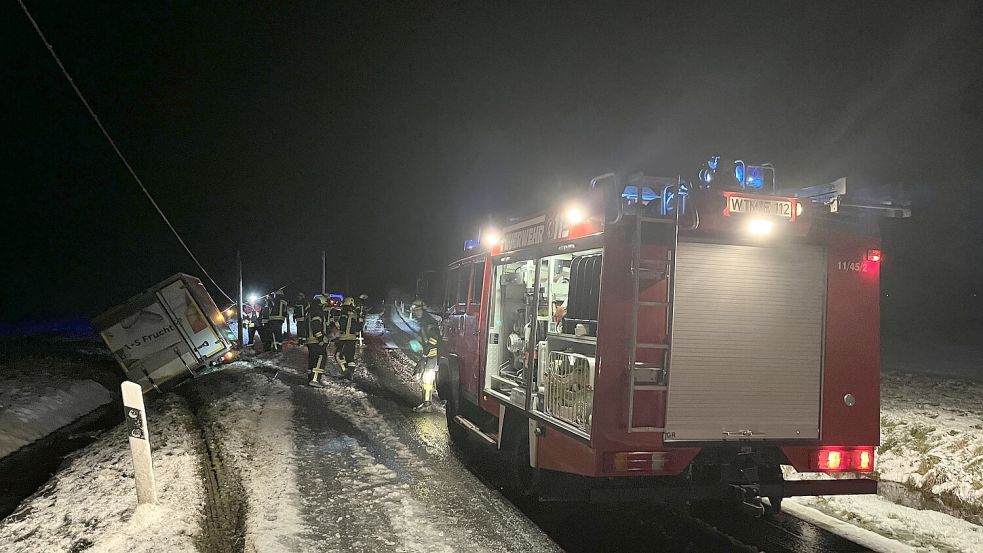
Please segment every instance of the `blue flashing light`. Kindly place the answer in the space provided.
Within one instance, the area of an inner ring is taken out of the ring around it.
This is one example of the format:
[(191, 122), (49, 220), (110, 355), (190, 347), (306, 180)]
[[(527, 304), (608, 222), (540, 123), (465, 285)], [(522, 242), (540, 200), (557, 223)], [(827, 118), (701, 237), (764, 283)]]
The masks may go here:
[(717, 168), (719, 163), (720, 157), (721, 156), (713, 156), (708, 160), (707, 165), (712, 171), (716, 171)]
[(744, 184), (748, 187), (759, 189), (763, 188), (765, 179), (765, 171), (763, 167), (749, 166), (747, 169), (747, 176)]
[(464, 241), (464, 245), (463, 249), (466, 251), (475, 250), (480, 244), (480, 239), (469, 239)]
[(735, 164), (735, 178), (743, 189), (745, 185), (745, 164), (741, 161), (736, 161)]
[[(675, 206), (675, 194), (671, 191), (671, 187), (666, 186), (663, 192), (664, 197), (663, 202), (662, 213), (665, 215), (671, 214)], [(684, 184), (679, 185), (680, 202), (682, 205), (682, 212), (685, 212), (685, 200), (688, 193), (688, 187)]]
[[(638, 186), (634, 185), (627, 185), (623, 191), (622, 196), (624, 199), (637, 202), (639, 198)], [(641, 198), (641, 203), (646, 204), (659, 198), (659, 197), (650, 187), (642, 187)]]

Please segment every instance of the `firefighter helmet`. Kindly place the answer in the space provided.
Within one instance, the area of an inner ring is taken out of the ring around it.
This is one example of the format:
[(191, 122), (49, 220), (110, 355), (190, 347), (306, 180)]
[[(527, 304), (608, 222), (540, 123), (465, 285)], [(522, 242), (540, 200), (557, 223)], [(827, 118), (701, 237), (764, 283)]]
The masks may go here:
[(354, 302), (353, 298), (347, 296), (344, 300), (343, 305), (346, 306), (354, 306)]

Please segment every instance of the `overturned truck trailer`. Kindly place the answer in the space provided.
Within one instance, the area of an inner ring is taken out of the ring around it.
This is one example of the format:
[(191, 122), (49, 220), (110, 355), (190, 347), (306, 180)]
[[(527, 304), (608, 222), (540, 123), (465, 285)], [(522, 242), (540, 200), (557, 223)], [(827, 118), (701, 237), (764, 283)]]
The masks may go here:
[(127, 379), (141, 385), (145, 393), (152, 389), (161, 390), (164, 385), (172, 387), (202, 368), (222, 358), (232, 345), (225, 319), (199, 279), (189, 275), (178, 273), (97, 317), (93, 323), (123, 369)]

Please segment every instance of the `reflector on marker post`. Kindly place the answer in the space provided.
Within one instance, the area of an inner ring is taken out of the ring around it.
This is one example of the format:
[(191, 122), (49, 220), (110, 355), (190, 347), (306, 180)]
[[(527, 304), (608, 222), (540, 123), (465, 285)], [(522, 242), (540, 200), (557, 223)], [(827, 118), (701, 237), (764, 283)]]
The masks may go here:
[(137, 490), (138, 504), (157, 503), (156, 483), (152, 464), (151, 451), (142, 390), (141, 385), (125, 380), (121, 385), (122, 397), (129, 435), (129, 442), (134, 470), (134, 478)]

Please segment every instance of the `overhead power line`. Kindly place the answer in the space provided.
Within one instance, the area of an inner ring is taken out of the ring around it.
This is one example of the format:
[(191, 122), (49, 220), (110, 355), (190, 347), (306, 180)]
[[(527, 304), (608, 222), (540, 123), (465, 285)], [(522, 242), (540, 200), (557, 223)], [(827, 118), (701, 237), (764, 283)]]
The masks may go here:
[(117, 146), (115, 142), (76, 84), (28, 9), (23, 0), (17, 0), (20, 6), (74, 91), (114, 151), (147, 198), (170, 229), (181, 245), (201, 271), (222, 295), (230, 302), (236, 303), (215, 281), (190, 249), (149, 192), (126, 158)]

